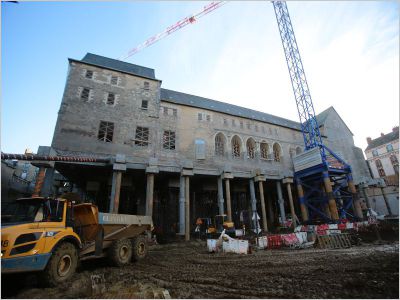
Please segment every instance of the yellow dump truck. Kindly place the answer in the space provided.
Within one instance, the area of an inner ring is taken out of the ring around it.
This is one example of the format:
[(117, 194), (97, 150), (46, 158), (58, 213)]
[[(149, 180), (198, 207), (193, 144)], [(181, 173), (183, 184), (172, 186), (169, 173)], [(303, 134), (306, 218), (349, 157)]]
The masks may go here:
[(133, 260), (139, 260), (145, 257), (147, 253), (146, 232), (152, 230), (152, 221), (150, 216), (145, 216), (101, 213), (95, 205), (88, 203), (74, 205), (72, 201), (60, 198), (49, 198), (35, 197), (17, 199), (12, 215), (2, 216), (1, 239), (1, 274), (35, 271), (41, 271), (40, 275), (43, 281), (50, 285), (54, 285), (67, 280), (74, 274), (79, 261), (92, 258), (107, 257), (115, 266), (121, 266), (129, 263)]

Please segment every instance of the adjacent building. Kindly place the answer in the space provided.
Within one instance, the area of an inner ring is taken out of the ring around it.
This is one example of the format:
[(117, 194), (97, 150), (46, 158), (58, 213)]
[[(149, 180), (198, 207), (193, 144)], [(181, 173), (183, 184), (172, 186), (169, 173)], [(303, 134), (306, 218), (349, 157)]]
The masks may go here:
[(392, 128), (392, 132), (385, 134), (381, 133), (381, 136), (375, 139), (367, 138), (368, 145), (365, 151), (370, 171), (373, 178), (383, 178), (388, 185), (398, 185), (399, 175), (399, 126)]
[[(288, 201), (289, 193), (294, 197), (295, 211), (299, 211), (295, 190), (290, 182), (293, 172), (292, 158), (303, 151), (303, 139), (299, 123), (283, 118), (218, 101), (163, 88), (152, 69), (88, 53), (82, 60), (69, 59), (69, 70), (52, 142), (47, 154), (54, 155), (81, 155), (112, 159), (113, 164), (56, 162), (53, 169), (48, 169), (47, 179), (52, 178), (55, 169), (71, 182), (84, 200), (97, 203), (102, 211), (117, 211), (121, 213), (152, 214), (155, 223), (163, 232), (182, 233), (193, 225), (198, 217), (212, 217), (218, 214), (227, 213), (237, 226), (247, 218), (245, 212), (255, 207), (267, 226), (274, 226), (290, 212)], [(355, 147), (352, 133), (335, 109), (331, 107), (317, 116), (325, 143), (352, 165), (355, 182), (361, 182), (370, 177), (361, 149)]]

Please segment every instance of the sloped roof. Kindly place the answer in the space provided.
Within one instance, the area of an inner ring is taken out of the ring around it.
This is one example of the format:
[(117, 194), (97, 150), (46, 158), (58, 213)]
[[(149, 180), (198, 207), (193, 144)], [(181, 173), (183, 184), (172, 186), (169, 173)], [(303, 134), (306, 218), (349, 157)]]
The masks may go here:
[(399, 139), (399, 131), (394, 131), (372, 140), (368, 145), (365, 151), (368, 150), (378, 147)]
[(133, 64), (118, 60), (109, 58), (91, 53), (87, 53), (82, 60), (78, 60), (70, 59), (69, 60), (81, 62), (91, 65), (97, 66), (133, 75), (147, 78), (157, 80), (155, 77), (155, 73), (154, 69), (149, 68)]
[(298, 122), (293, 121), (272, 115), (238, 106), (214, 100), (179, 92), (161, 88), (161, 100), (172, 103), (177, 104), (200, 108), (223, 113), (235, 116), (256, 120), (298, 130), (301, 130), (300, 125)]
[(324, 125), (328, 116), (329, 116), (331, 112), (332, 112), (336, 113), (345, 125), (346, 127), (353, 136), (355, 136), (354, 135), (350, 129), (347, 125), (343, 120), (341, 117), (334, 108), (335, 107), (331, 106), (330, 107), (323, 111), (317, 115), (316, 116), (317, 122), (320, 127)]

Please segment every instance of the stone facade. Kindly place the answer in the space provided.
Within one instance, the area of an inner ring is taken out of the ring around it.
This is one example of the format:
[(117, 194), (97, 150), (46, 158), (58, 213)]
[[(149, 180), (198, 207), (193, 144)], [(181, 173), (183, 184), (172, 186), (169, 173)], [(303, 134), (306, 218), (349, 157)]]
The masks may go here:
[[(265, 228), (285, 219), (285, 211), (289, 212), (289, 203), (283, 199), (292, 199), (292, 181), (282, 179), (294, 176), (292, 157), (302, 152), (304, 147), (300, 125), (296, 122), (233, 105), (161, 88), (161, 81), (155, 78), (154, 70), (94, 55), (90, 53), (81, 60), (70, 59), (68, 76), (55, 130), (50, 152), (57, 155), (80, 155), (112, 158), (112, 166), (93, 164), (55, 163), (55, 168), (78, 188), (84, 200), (98, 203), (100, 210), (113, 210), (123, 213), (154, 214), (155, 224), (181, 234), (185, 233), (184, 215), (190, 213), (189, 227), (193, 226), (195, 218), (230, 211), (229, 216), (237, 223), (244, 210), (261, 212), (260, 198), (265, 199), (267, 209), (262, 209), (262, 219), (268, 214), (268, 222), (263, 222)], [(360, 149), (355, 147), (352, 134), (335, 110), (331, 108), (317, 116), (325, 143), (340, 154), (352, 166), (355, 183), (369, 174)], [(300, 216), (296, 194), (293, 188), (294, 204), (290, 206)]]
[[(380, 137), (373, 140), (371, 138), (367, 138), (368, 146), (365, 151), (367, 159), (373, 178), (383, 178), (390, 184), (397, 182), (398, 186), (399, 166), (399, 127), (394, 127), (391, 133), (386, 134), (386, 135), (382, 133)], [(390, 180), (393, 178), (395, 180)]]

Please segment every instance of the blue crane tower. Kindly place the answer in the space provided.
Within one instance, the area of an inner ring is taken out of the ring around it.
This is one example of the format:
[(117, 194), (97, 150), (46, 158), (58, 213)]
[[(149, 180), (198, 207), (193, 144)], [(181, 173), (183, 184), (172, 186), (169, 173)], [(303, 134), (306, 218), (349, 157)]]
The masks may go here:
[(358, 220), (363, 218), (359, 198), (353, 180), (351, 167), (335, 153), (324, 145), (317, 120), (311, 96), (292, 25), (287, 6), (284, 1), (272, 1), (274, 8), (283, 47), (294, 94), (306, 151), (294, 158), (294, 177), (297, 187), (303, 223), (332, 222), (339, 222), (344, 219)]

